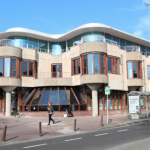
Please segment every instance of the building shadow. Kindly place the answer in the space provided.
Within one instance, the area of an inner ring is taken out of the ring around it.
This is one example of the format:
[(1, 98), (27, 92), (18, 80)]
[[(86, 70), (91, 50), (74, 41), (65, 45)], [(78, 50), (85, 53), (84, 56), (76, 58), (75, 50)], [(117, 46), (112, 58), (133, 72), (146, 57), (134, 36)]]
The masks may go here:
[(43, 136), (49, 133), (50, 132), (46, 132), (41, 135), (42, 136)]
[(14, 136), (16, 137), (13, 137), (9, 139), (8, 139), (4, 141), (8, 141), (16, 138), (19, 136)]

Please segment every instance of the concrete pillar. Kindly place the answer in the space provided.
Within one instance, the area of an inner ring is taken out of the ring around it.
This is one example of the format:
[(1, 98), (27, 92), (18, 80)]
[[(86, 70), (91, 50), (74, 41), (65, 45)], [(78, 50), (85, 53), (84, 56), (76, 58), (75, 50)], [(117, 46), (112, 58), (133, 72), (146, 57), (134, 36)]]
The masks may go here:
[(92, 91), (92, 109), (93, 107), (92, 112), (93, 110), (92, 115), (95, 117), (99, 115), (98, 108), (99, 107), (98, 100), (98, 93), (97, 89), (102, 85), (100, 84), (87, 84), (87, 85)]
[(6, 116), (11, 116), (11, 92), (6, 92)]
[(99, 112), (98, 114), (98, 104), (99, 106), (98, 101), (98, 94), (97, 90), (92, 90), (92, 101), (93, 113), (92, 111), (93, 116), (98, 116)]
[(11, 116), (11, 91), (15, 89), (17, 87), (11, 86), (6, 86), (1, 88), (6, 92), (6, 111), (5, 115), (7, 116)]

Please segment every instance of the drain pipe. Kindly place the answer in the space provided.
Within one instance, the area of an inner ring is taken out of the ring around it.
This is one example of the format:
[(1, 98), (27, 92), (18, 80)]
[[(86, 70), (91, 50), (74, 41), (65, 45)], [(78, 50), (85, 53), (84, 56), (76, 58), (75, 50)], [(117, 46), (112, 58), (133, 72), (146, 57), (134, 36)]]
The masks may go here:
[(145, 67), (145, 60), (143, 60), (143, 68), (144, 80), (145, 91), (146, 93), (146, 80)]
[(123, 63), (123, 55), (121, 55), (121, 60), (122, 72), (122, 79), (123, 91), (124, 89), (124, 76)]

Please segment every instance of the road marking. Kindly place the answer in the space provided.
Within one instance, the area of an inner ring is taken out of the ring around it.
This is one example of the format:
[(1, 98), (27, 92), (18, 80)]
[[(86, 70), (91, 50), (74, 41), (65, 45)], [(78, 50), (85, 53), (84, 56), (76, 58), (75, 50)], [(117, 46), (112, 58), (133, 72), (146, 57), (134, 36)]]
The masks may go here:
[(82, 137), (78, 138), (77, 138), (65, 140), (66, 141), (70, 141), (82, 139)]
[(46, 145), (48, 144), (47, 143), (36, 145), (24, 147), (22, 148), (28, 148), (41, 146)]
[(125, 130), (120, 130), (117, 132), (124, 132), (129, 130), (127, 129), (123, 129)]
[(107, 135), (109, 133), (104, 133), (102, 134), (98, 134), (94, 136), (97, 136)]

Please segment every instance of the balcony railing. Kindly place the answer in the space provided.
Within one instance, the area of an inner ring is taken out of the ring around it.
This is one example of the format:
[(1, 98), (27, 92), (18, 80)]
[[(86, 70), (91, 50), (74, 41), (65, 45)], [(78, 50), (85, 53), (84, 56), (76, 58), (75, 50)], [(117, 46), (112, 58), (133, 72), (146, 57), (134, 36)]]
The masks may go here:
[(36, 75), (36, 79), (42, 79), (55, 78), (71, 78), (71, 72), (62, 72), (64, 73), (60, 72), (45, 72), (43, 73), (37, 73)]

